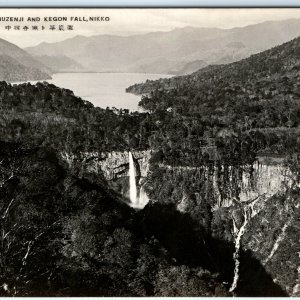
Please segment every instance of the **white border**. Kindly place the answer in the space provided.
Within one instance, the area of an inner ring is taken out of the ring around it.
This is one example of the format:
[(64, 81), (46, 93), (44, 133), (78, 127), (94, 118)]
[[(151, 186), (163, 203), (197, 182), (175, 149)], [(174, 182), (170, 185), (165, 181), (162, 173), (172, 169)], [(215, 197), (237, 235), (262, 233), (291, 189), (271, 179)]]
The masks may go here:
[(71, 7), (300, 7), (300, 0), (229, 0), (159, 0), (47, 0), (9, 0), (11, 1), (4, 0), (0, 0), (0, 7)]

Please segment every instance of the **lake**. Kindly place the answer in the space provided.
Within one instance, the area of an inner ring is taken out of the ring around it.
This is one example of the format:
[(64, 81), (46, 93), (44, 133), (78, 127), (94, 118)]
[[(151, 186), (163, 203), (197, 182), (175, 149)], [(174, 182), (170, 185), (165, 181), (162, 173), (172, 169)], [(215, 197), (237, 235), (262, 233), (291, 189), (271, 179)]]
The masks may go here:
[(127, 93), (124, 90), (129, 86), (138, 83), (145, 82), (147, 79), (154, 80), (161, 78), (168, 78), (173, 75), (155, 74), (122, 73), (57, 73), (52, 76), (53, 80), (48, 80), (48, 82), (60, 87), (69, 89), (73, 91), (75, 95), (91, 102), (96, 106), (104, 108), (109, 107), (113, 107), (127, 109), (134, 111), (138, 110), (138, 103), (142, 97)]

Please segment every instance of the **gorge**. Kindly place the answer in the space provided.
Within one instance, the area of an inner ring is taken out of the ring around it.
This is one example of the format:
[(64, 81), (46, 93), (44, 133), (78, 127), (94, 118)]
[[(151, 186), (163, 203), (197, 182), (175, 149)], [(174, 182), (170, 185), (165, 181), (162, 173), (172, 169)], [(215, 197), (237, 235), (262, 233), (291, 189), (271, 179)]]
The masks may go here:
[(133, 154), (129, 151), (129, 180), (130, 200), (130, 205), (131, 207), (141, 209), (145, 207), (149, 200), (147, 194), (146, 194), (142, 185), (139, 188), (139, 194), (138, 192), (136, 180), (136, 166), (134, 160)]
[[(235, 265), (232, 274), (229, 291), (239, 293), (240, 277), (239, 272), (242, 267), (242, 283), (245, 276), (245, 257), (240, 258), (240, 249), (248, 249), (255, 253), (259, 251), (257, 256), (262, 265), (266, 265), (274, 255), (285, 243), (287, 227), (296, 231), (298, 225), (290, 220), (282, 226), (282, 222), (286, 222), (285, 218), (274, 216), (283, 213), (281, 209), (277, 213), (278, 205), (276, 197), (284, 197), (292, 191), (297, 191), (299, 187), (299, 181), (296, 173), (289, 168), (286, 160), (282, 157), (259, 157), (250, 165), (234, 166), (226, 165), (220, 165), (217, 161), (213, 164), (194, 167), (172, 167), (164, 164), (154, 165), (151, 157), (155, 155), (155, 151), (147, 151), (119, 152), (96, 154), (85, 154), (79, 165), (96, 174), (103, 174), (111, 187), (123, 197), (127, 198), (129, 206), (141, 209), (149, 202), (150, 206), (158, 202), (175, 205), (178, 211), (192, 217), (215, 237), (235, 244), (235, 250), (232, 254)], [(297, 277), (293, 278), (283, 279), (285, 270), (280, 271), (272, 266), (273, 261), (269, 271), (272, 276), (282, 278), (281, 284), (282, 288), (292, 286), (287, 292), (294, 296), (297, 284)], [(259, 224), (266, 222), (268, 228), (272, 226), (272, 233), (277, 231), (275, 240), (262, 240), (262, 228), (253, 233), (253, 220)], [(297, 257), (296, 251), (290, 266), (294, 272), (297, 268)], [(153, 177), (154, 168), (163, 175), (158, 178)], [(260, 215), (262, 210), (272, 215), (271, 219)], [(266, 245), (257, 247), (253, 245), (259, 240)], [(140, 197), (143, 190), (147, 191), (145, 201)], [(274, 217), (279, 224), (272, 225)], [(69, 160), (70, 168), (74, 163), (75, 157), (73, 161)], [(173, 182), (172, 190), (170, 190), (169, 182)], [(285, 205), (289, 205), (290, 199), (287, 199)], [(273, 202), (272, 206), (268, 205), (269, 201)]]
[[(132, 185), (135, 190), (133, 178), (137, 178), (138, 186), (142, 183), (147, 184), (147, 180), (151, 180), (151, 166), (156, 168), (162, 172), (169, 180), (181, 176), (188, 177), (194, 181), (195, 189), (198, 184), (199, 191), (210, 191), (209, 198), (210, 203), (213, 209), (217, 209), (221, 207), (227, 207), (241, 203), (246, 203), (262, 195), (270, 197), (280, 192), (284, 193), (288, 189), (298, 187), (299, 182), (296, 173), (291, 170), (283, 157), (279, 158), (271, 158), (267, 161), (259, 157), (252, 164), (242, 165), (222, 165), (217, 161), (195, 167), (179, 166), (174, 167), (161, 163), (155, 166), (151, 165), (151, 156), (156, 154), (154, 150), (146, 150), (148, 151), (103, 152), (81, 153), (80, 155), (70, 154), (66, 152), (60, 154), (72, 169), (77, 163), (84, 169), (89, 172), (97, 174), (102, 174), (108, 182), (118, 181), (123, 178), (129, 178), (129, 183), (124, 185), (124, 189)], [(178, 194), (174, 195), (173, 201), (178, 204), (178, 209), (184, 212), (186, 207), (189, 203), (183, 189)], [(121, 194), (129, 199), (134, 199), (137, 192), (134, 191), (132, 196), (129, 191), (125, 191)], [(161, 186), (166, 182), (162, 181)]]
[(128, 91), (147, 94), (142, 96), (140, 106), (147, 111), (136, 112), (120, 109), (94, 107), (92, 103), (75, 96), (73, 92), (48, 83), (10, 85), (0, 81), (0, 96), (1, 104), (0, 125), (1, 213), (3, 217), (0, 264), (4, 275), (0, 279), (7, 289), (1, 289), (1, 295), (67, 295), (100, 296), (299, 296), (299, 230), (300, 214), (299, 181), (300, 161), (299, 58), (300, 38), (233, 64), (206, 67), (190, 75), (147, 82), (130, 87)]

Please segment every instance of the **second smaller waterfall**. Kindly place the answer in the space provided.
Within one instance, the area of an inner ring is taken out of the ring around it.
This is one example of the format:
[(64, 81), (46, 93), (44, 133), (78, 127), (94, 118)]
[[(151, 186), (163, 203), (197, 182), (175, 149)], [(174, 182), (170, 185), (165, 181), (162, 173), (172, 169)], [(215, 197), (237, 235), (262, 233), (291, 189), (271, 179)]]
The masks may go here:
[(265, 194), (262, 194), (243, 207), (244, 219), (242, 226), (238, 229), (235, 223), (235, 222), (233, 218), (234, 233), (236, 234), (235, 239), (235, 251), (233, 255), (233, 257), (235, 264), (233, 281), (229, 291), (232, 292), (237, 288), (237, 286), (239, 278), (240, 256), (241, 240), (243, 236), (246, 231), (247, 224), (248, 224), (250, 220), (258, 214), (261, 208), (262, 207), (254, 209), (255, 204), (260, 201), (264, 201), (265, 199)]

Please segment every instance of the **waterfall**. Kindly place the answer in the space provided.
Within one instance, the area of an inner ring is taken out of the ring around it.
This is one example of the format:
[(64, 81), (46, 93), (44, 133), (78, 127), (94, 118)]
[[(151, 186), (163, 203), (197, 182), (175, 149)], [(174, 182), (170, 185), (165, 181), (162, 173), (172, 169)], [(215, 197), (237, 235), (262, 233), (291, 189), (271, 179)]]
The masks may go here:
[(140, 189), (139, 200), (139, 208), (144, 208), (145, 206), (149, 201), (148, 195), (146, 193), (143, 186), (142, 185)]
[(145, 207), (145, 206), (149, 201), (149, 199), (140, 181), (139, 185), (141, 187), (139, 188), (139, 192), (138, 194), (138, 189), (136, 181), (136, 171), (133, 154), (129, 151), (129, 188), (130, 202), (130, 206), (137, 209), (141, 209)]
[(129, 175), (130, 193), (130, 197), (131, 205), (134, 207), (138, 205), (137, 191), (136, 180), (136, 173), (133, 156), (131, 152), (129, 152)]
[(244, 222), (240, 229), (238, 231), (237, 238), (236, 236), (235, 243), (235, 251), (233, 257), (235, 262), (234, 275), (233, 283), (232, 284), (229, 291), (231, 292), (235, 290), (237, 286), (237, 284), (239, 277), (239, 270), (240, 260), (239, 262), (240, 247), (241, 239), (245, 231), (247, 223), (248, 223), (247, 211), (244, 211)]
[(261, 208), (256, 209), (255, 211), (254, 206), (260, 199), (265, 199), (265, 194), (259, 196), (255, 199), (249, 203), (245, 205), (243, 209), (244, 211), (244, 221), (242, 226), (238, 229), (235, 223), (235, 221), (233, 218), (234, 233), (238, 232), (237, 233), (235, 240), (235, 251), (233, 255), (233, 258), (235, 262), (234, 275), (233, 282), (229, 290), (231, 292), (232, 292), (236, 289), (239, 277), (239, 269), (240, 263), (239, 259), (240, 253), (241, 239), (244, 234), (246, 230), (247, 225), (252, 218), (258, 214)]
[(269, 255), (268, 256), (265, 260), (264, 263), (265, 264), (271, 259), (277, 250), (280, 244), (284, 239), (286, 235), (286, 231), (291, 222), (291, 217), (283, 227), (281, 233), (276, 240)]

